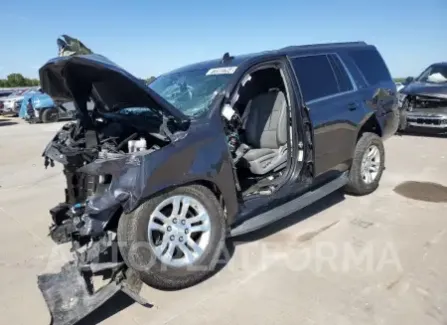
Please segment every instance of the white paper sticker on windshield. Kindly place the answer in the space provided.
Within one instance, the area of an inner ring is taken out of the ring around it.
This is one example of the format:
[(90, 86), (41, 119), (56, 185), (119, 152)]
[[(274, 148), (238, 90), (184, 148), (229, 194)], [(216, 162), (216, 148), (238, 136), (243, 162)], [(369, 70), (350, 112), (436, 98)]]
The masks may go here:
[(215, 75), (228, 74), (232, 74), (236, 71), (237, 67), (221, 67), (219, 68), (213, 68), (207, 71), (206, 75)]

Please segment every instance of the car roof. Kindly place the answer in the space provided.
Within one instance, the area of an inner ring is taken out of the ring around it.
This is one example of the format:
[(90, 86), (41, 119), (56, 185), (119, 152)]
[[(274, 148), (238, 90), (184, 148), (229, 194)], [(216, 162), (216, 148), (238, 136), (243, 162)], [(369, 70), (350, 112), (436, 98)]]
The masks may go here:
[(357, 42), (329, 43), (316, 44), (308, 45), (288, 46), (280, 49), (248, 54), (233, 56), (224, 61), (224, 57), (217, 59), (200, 62), (184, 66), (167, 73), (180, 73), (188, 71), (201, 70), (207, 70), (219, 67), (237, 67), (250, 64), (251, 62), (256, 61), (262, 62), (282, 56), (292, 56), (306, 53), (313, 54), (329, 50), (337, 50), (349, 48), (368, 47), (372, 47), (364, 42), (361, 41)]
[(222, 59), (215, 59), (196, 63), (187, 65), (174, 70), (168, 73), (179, 73), (188, 71), (201, 70), (210, 69), (218, 67), (223, 67), (240, 66), (244, 62), (258, 56), (257, 52), (252, 54), (239, 55), (231, 58), (231, 59), (224, 62)]
[(434, 63), (430, 66), (447, 66), (447, 62), (436, 62), (438, 63)]

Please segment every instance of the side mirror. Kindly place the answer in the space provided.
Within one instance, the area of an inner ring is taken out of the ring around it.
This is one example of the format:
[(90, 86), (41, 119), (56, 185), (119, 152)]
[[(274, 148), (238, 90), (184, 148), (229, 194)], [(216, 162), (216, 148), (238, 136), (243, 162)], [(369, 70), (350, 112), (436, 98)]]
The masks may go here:
[(414, 77), (407, 77), (405, 80), (404, 84), (407, 85), (414, 81)]

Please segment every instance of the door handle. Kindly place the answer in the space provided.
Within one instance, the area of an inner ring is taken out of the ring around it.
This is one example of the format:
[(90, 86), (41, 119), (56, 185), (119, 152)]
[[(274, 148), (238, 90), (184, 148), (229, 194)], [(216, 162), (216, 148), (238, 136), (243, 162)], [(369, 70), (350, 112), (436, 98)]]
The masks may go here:
[(353, 111), (357, 109), (357, 103), (353, 102), (354, 103), (349, 103), (348, 105), (348, 109), (351, 111)]

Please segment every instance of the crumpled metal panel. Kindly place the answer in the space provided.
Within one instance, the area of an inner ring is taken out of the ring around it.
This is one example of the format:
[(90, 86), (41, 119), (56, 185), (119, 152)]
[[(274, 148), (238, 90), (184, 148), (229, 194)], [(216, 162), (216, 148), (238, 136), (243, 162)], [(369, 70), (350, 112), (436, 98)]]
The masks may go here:
[(84, 318), (107, 301), (121, 289), (121, 286), (113, 282), (100, 289), (98, 292), (92, 295), (89, 290), (88, 285), (84, 278), (82, 277), (74, 263), (64, 265), (60, 273), (54, 274), (45, 274), (38, 276), (38, 286), (42, 293), (51, 315), (51, 325), (72, 325)]
[(115, 279), (100, 289), (96, 292), (92, 293), (93, 289), (90, 284), (90, 279), (88, 276), (84, 277), (77, 267), (75, 263), (71, 262), (63, 266), (60, 273), (52, 274), (44, 274), (38, 276), (38, 286), (42, 293), (50, 312), (51, 318), (50, 325), (73, 325), (87, 317), (121, 291), (136, 302), (148, 308), (153, 306), (138, 294), (141, 289), (142, 283), (135, 273), (129, 272), (126, 273), (126, 278)]

